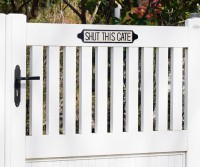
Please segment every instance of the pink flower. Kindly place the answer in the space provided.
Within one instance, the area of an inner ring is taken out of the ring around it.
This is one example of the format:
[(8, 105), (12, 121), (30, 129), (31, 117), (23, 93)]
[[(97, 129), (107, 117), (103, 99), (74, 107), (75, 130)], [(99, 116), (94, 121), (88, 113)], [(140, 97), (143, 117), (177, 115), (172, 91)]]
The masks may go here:
[(147, 14), (146, 17), (147, 19), (151, 19), (151, 15), (149, 14)]

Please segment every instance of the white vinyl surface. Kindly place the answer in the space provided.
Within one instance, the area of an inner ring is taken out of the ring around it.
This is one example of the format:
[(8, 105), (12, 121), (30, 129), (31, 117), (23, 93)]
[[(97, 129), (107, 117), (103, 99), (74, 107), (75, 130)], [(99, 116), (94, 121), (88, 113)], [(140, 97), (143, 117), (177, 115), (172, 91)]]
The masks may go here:
[[(182, 129), (182, 71), (183, 49), (188, 46), (187, 28), (183, 27), (157, 27), (119, 26), (119, 29), (126, 30), (133, 30), (139, 35), (139, 39), (132, 44), (126, 44), (84, 43), (76, 36), (84, 29), (93, 29), (116, 30), (116, 26), (98, 26), (83, 25), (82, 27), (78, 25), (33, 24), (27, 23), (27, 43), (31, 49), (31, 65), (37, 64), (32, 70), (32, 74), (43, 76), (42, 59), (42, 47), (47, 49), (47, 64), (46, 68), (47, 78), (47, 87), (46, 94), (47, 108), (46, 112), (47, 116), (46, 121), (47, 128), (46, 135), (41, 134), (42, 125), (41, 118), (42, 94), (43, 90), (42, 83), (38, 82), (34, 82), (31, 87), (32, 95), (30, 99), (32, 106), (31, 110), (32, 118), (31, 127), (32, 133), (26, 137), (26, 159), (48, 159), (72, 157), (85, 157), (118, 155), (180, 152), (187, 151), (187, 130)], [(60, 74), (59, 70), (61, 66), (60, 61), (60, 53), (63, 53), (63, 130), (63, 134), (59, 134), (59, 98)], [(169, 77), (171, 80), (170, 104), (168, 102), (168, 87)], [(169, 105), (171, 105), (170, 119), (171, 129), (168, 130), (168, 112)], [(92, 133), (92, 112), (95, 113), (95, 118), (94, 133)], [(78, 132), (76, 130), (76, 118), (78, 114), (79, 119)], [(154, 29), (157, 32), (152, 39), (150, 32)], [(95, 107), (94, 111), (92, 109), (92, 98), (95, 98)], [(153, 128), (155, 115), (156, 117), (156, 132)], [(108, 124), (108, 112), (110, 112), (110, 121)], [(139, 115), (139, 111), (141, 111), (141, 120), (138, 119)], [(156, 104), (154, 104), (154, 95), (156, 94)], [(168, 68), (168, 62), (171, 62), (171, 68)], [(163, 38), (167, 38), (163, 44)], [(141, 131), (137, 129), (140, 125)], [(161, 31), (163, 36), (160, 39)], [(41, 31), (36, 31), (39, 27)], [(170, 69), (171, 77), (168, 73)], [(143, 162), (147, 164), (147, 159)], [(55, 32), (58, 31), (62, 36)], [(168, 58), (170, 53), (171, 59)], [(156, 87), (154, 82), (156, 79)], [(171, 40), (174, 38), (178, 40)], [(79, 103), (77, 106), (77, 99)], [(110, 130), (108, 133), (108, 126)], [(95, 160), (98, 162), (102, 160)]]
[(133, 156), (129, 156), (101, 157), (85, 158), (77, 159), (73, 159), (49, 160), (33, 161), (29, 161), (26, 163), (26, 167), (185, 167), (184, 163), (185, 161), (185, 154), (183, 153), (178, 153), (174, 154), (153, 155)]

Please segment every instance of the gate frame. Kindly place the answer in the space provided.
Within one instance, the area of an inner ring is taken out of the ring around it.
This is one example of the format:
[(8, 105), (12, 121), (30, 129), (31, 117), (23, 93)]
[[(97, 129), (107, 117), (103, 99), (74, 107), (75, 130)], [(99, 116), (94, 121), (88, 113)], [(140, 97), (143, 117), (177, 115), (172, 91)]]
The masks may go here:
[[(0, 141), (0, 145), (4, 148), (0, 150), (0, 165), (4, 167), (25, 167), (25, 127), (24, 129), (25, 121), (25, 88), (26, 86), (24, 81), (22, 87), (22, 94), (21, 103), (20, 107), (16, 108), (14, 104), (14, 69), (17, 64), (19, 64), (21, 68), (22, 72), (22, 77), (26, 75), (26, 15), (11, 14), (9, 15), (0, 15), (0, 23), (4, 23), (6, 22), (4, 30), (6, 35), (2, 37), (5, 38), (5, 43), (0, 42), (0, 53), (4, 56), (1, 56), (0, 67), (0, 74), (1, 78), (5, 78), (5, 81), (0, 83), (0, 101), (2, 109), (0, 113), (0, 134), (1, 132)], [(185, 127), (188, 131), (188, 149), (186, 153), (186, 167), (199, 167), (200, 163), (200, 158), (198, 157), (200, 154), (200, 104), (199, 100), (200, 98), (200, 89), (199, 85), (200, 81), (200, 60), (200, 38), (197, 37), (200, 36), (200, 18), (194, 18), (186, 20), (186, 25), (188, 28), (189, 43), (188, 50), (188, 55), (186, 55), (187, 60), (186, 68), (188, 72), (186, 75), (186, 94), (187, 98), (185, 104), (185, 110), (187, 111)], [(22, 58), (14, 57), (17, 55), (23, 56)]]
[(26, 75), (26, 16), (19, 14), (10, 14), (6, 16), (6, 38), (5, 42), (6, 46), (5, 45), (6, 50), (5, 63), (5, 95), (4, 93), (5, 99), (4, 98), (5, 104), (5, 141), (4, 145), (5, 149), (4, 151), (5, 155), (5, 167), (26, 167), (25, 156), (25, 127), (26, 123), (25, 119), (26, 111), (26, 86), (25, 82), (22, 82), (21, 87), (21, 103), (19, 107), (16, 107), (14, 101), (14, 71), (16, 65), (20, 65), (21, 71), (21, 75), (24, 76)]

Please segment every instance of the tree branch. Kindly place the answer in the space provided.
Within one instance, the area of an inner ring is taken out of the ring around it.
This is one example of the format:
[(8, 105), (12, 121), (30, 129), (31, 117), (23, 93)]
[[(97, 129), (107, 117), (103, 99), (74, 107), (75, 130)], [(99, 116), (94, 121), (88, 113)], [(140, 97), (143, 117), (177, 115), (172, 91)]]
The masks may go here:
[(31, 16), (34, 18), (36, 18), (38, 14), (38, 12), (39, 0), (33, 0), (33, 2), (31, 10)]
[(115, 0), (111, 0), (110, 3), (109, 8), (108, 6), (108, 11), (109, 11), (107, 16), (106, 19), (107, 24), (109, 24), (110, 19), (112, 15), (113, 9), (115, 4)]
[(86, 5), (86, 0), (81, 0), (81, 20), (82, 24), (86, 24), (86, 10), (85, 3)]
[(93, 13), (92, 16), (90, 23), (92, 24), (94, 22), (95, 18), (96, 15), (100, 6), (101, 2), (100, 0), (97, 2), (97, 4)]
[(15, 0), (11, 0), (12, 12), (15, 13), (17, 12), (17, 5)]
[(18, 13), (22, 11), (22, 8), (29, 4), (31, 1), (32, 0), (29, 0), (25, 2), (18, 8), (17, 13), (18, 11)]
[(78, 11), (79, 10), (75, 9), (75, 7), (68, 2), (69, 1), (63, 0), (64, 3), (69, 7), (70, 7), (73, 12), (78, 15), (79, 18), (81, 19), (82, 16), (81, 15)]

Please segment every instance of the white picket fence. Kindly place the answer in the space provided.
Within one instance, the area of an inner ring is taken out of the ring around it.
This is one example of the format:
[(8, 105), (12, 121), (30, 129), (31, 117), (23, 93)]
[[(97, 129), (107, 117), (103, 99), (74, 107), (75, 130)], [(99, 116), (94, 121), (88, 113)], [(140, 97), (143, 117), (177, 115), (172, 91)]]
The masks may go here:
[[(134, 26), (106, 25), (79, 25), (27, 23), (25, 15), (8, 15), (0, 14), (0, 74), (1, 78), (0, 87), (0, 103), (2, 108), (0, 112), (0, 166), (5, 167), (54, 167), (137, 167), (199, 167), (200, 163), (200, 79), (200, 18), (188, 19), (185, 27)], [(122, 30), (133, 30), (139, 38), (132, 43), (84, 43), (76, 36), (84, 30), (107, 30), (111, 31)], [(21, 101), (19, 107), (14, 106), (14, 71), (17, 64), (21, 67), (21, 76), (26, 76), (26, 66), (31, 76), (40, 76), (40, 81), (30, 81), (30, 111), (26, 110), (27, 103), (26, 96), (26, 82), (21, 80)], [(26, 57), (30, 57), (30, 67), (26, 65)], [(29, 134), (25, 135), (28, 128)], [(62, 86), (62, 92), (59, 91)]]

